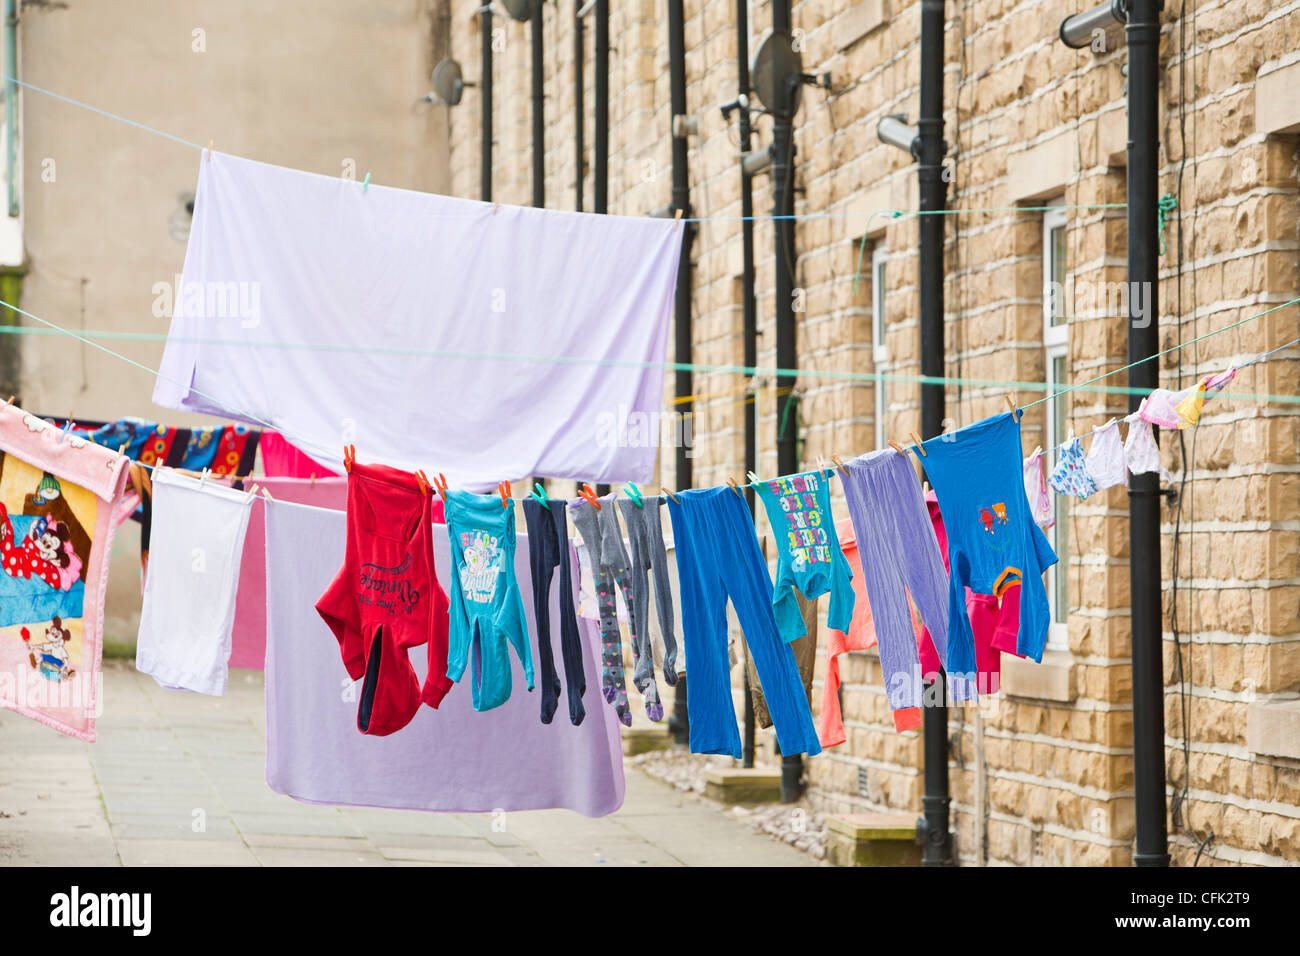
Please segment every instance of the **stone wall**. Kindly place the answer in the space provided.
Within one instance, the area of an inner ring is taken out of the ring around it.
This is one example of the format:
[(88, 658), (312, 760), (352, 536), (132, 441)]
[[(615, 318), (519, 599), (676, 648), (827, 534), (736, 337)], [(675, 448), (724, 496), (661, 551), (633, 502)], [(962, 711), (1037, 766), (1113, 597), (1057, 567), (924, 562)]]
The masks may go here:
[[(1243, 371), (1192, 432), (1161, 435), (1162, 457), (1182, 495), (1163, 509), (1167, 761), (1173, 856), (1190, 864), (1211, 832), (1200, 863), (1300, 862), (1300, 686), (1300, 416), (1296, 406), (1241, 396), (1297, 393), (1300, 355), (1293, 347)], [(1043, 383), (1043, 216), (1053, 201), (1066, 206), (1067, 381), (1082, 382), (1126, 363), (1125, 304), (1113, 298), (1125, 277), (1125, 212), (1125, 182), (1124, 37), (1116, 28), (1082, 52), (1061, 45), (1056, 28), (1079, 5), (1058, 0), (962, 0), (946, 6), (945, 133), (951, 156), (950, 206), (974, 211), (946, 218), (946, 375), (975, 380)], [(1126, 493), (1118, 487), (1068, 507), (1068, 625), (1041, 665), (1009, 662), (1000, 696), (950, 714), (954, 830), (961, 863), (1127, 864), (1134, 839)], [(1296, 297), (1299, 293), (1300, 3), (1191, 2), (1162, 16), (1161, 190), (1178, 197), (1160, 264), (1160, 347), (1171, 348)], [(777, 263), (769, 221), (756, 223), (760, 365), (774, 366), (773, 269), (793, 268), (802, 299), (798, 322), (799, 365), (823, 372), (873, 372), (871, 269), (854, 292), (855, 271), (879, 248), (887, 253), (886, 346), (880, 372), (919, 375), (915, 219), (916, 178), (909, 156), (876, 140), (876, 123), (883, 114), (917, 111), (919, 2), (810, 0), (793, 5), (806, 72), (831, 72), (832, 90), (806, 89), (796, 125), (797, 258)], [(693, 362), (731, 365), (742, 361), (738, 130), (717, 108), (736, 97), (734, 3), (686, 0), (688, 110), (700, 123), (689, 142), (691, 205), (701, 222), (694, 245)], [(612, 3), (610, 209), (639, 216), (671, 202), (667, 8), (651, 0)], [(810, 800), (830, 811), (920, 810), (921, 737), (894, 731), (874, 652), (853, 652), (842, 660), (846, 743), (806, 762)], [(528, 26), (497, 18), (495, 199), (531, 202)], [(574, 209), (573, 2), (545, 4), (547, 205)], [(804, 374), (800, 379), (802, 457), (859, 454), (876, 446), (872, 384)], [(733, 374), (695, 374), (695, 484), (713, 484), (744, 473), (744, 378)], [(1161, 384), (1174, 388), (1295, 338), (1298, 311), (1293, 305), (1162, 357)], [(452, 191), (478, 196), (478, 106), (471, 90), (450, 117)], [(1068, 426), (1083, 435), (1128, 408), (1124, 394), (1077, 390), (1062, 400)], [(956, 428), (1002, 410), (1006, 386), (971, 384), (947, 388), (947, 415)], [(450, 48), (472, 80), (479, 74), (477, 3), (452, 2)], [(919, 386), (887, 382), (884, 435), (900, 439), (919, 425)], [(777, 428), (773, 383), (759, 387), (759, 473), (773, 474)], [(589, 29), (586, 50), (586, 200), (590, 210), (594, 35)], [(1048, 402), (1024, 415), (1025, 452), (1044, 442)], [(751, 55), (771, 24), (770, 3), (750, 3)], [(755, 183), (755, 211), (771, 210), (770, 181)], [(770, 122), (759, 118), (756, 146), (771, 143)], [(772, 760), (771, 733), (760, 735), (762, 760)], [(1043, 396), (1042, 390), (1018, 389), (1021, 406)], [(660, 457), (671, 485), (672, 453)]]

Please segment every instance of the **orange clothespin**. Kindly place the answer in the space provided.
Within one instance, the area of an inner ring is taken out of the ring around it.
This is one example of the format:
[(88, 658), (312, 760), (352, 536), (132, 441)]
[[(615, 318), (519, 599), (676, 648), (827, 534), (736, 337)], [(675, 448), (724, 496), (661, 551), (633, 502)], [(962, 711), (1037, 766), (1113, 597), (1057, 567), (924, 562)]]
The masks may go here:
[(589, 483), (583, 483), (578, 490), (579, 497), (580, 496), (598, 510), (602, 507), (594, 490)]
[(737, 497), (743, 497), (735, 480), (734, 477), (728, 477), (727, 482)]
[(510, 508), (511, 494), (511, 486), (509, 481), (503, 481), (498, 484), (498, 490), (501, 496), (503, 504), (503, 510)]
[(671, 489), (661, 485), (661, 492), (676, 503), (680, 504), (680, 500), (675, 496)]
[(446, 493), (448, 486), (447, 481), (443, 473), (439, 473), (433, 483), (444, 503), (448, 500)]
[(310, 488), (314, 490), (314, 485), (316, 478), (314, 471), (310, 473)]
[[(428, 496), (431, 492), (431, 486), (425, 473), (418, 469), (413, 473), (416, 478), (418, 485), (422, 494)], [(313, 478), (314, 481), (314, 473)]]
[(909, 436), (913, 441), (918, 454), (922, 457), (927, 457), (928, 453), (924, 449), (923, 444), (919, 435), (915, 430), (909, 432)]
[(355, 462), (355, 445), (344, 445), (344, 464), (346, 472), (350, 474), (352, 466)]

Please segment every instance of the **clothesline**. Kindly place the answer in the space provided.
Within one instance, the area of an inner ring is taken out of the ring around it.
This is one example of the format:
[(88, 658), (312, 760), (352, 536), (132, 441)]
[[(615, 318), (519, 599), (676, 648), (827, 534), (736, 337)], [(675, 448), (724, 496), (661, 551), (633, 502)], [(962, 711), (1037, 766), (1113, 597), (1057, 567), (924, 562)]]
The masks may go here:
[[(884, 209), (869, 213), (844, 211), (779, 215), (686, 217), (679, 221), (686, 223), (765, 221), (871, 218), (877, 215), (887, 215), (894, 219), (935, 215), (948, 215), (1038, 212), (1053, 209), (1103, 210), (1128, 208), (1126, 203), (1092, 204), (1042, 206), (980, 207), (963, 209), (911, 210)], [(200, 151), (211, 148), (126, 117), (18, 79), (6, 74), (5, 80), (32, 91), (112, 120), (117, 121), (184, 146)], [(369, 186), (368, 172), (362, 186)]]

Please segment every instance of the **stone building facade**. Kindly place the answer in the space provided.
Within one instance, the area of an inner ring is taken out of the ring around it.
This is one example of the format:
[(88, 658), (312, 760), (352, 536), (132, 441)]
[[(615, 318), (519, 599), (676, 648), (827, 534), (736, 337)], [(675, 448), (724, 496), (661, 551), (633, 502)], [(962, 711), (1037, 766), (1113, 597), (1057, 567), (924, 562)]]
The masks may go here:
[[(948, 0), (944, 92), (950, 208), (970, 211), (945, 219), (946, 375), (964, 380), (945, 389), (951, 428), (1000, 412), (1008, 390), (1025, 406), (1047, 392), (998, 382), (1078, 384), (1126, 363), (1125, 200), (1126, 125), (1123, 29), (1112, 29), (1078, 52), (1058, 41), (1060, 21), (1083, 8), (1065, 0)], [(1300, 854), (1300, 408), (1257, 396), (1296, 394), (1300, 351), (1291, 347), (1243, 370), (1191, 432), (1161, 434), (1162, 458), (1179, 496), (1162, 508), (1166, 742), (1171, 848), (1176, 863), (1297, 864)], [(824, 373), (889, 373), (878, 397), (872, 382), (806, 373), (799, 379), (801, 460), (860, 454), (919, 427), (919, 366), (916, 176), (910, 157), (876, 138), (881, 116), (918, 110), (920, 3), (907, 0), (805, 0), (792, 6), (805, 72), (830, 72), (831, 89), (806, 88), (796, 124), (796, 257), (777, 264), (770, 221), (756, 223), (759, 366), (774, 367), (773, 273), (780, 264), (796, 273), (799, 368)], [(1134, 839), (1127, 498), (1122, 486), (1060, 507), (1054, 541), (1065, 560), (1050, 582), (1056, 622), (1042, 665), (1005, 658), (1001, 693), (949, 716), (955, 850), (962, 864), (1128, 864)], [(1171, 349), (1300, 296), (1300, 3), (1191, 1), (1162, 14), (1160, 189), (1179, 201), (1165, 221), (1159, 311), (1161, 349)], [(699, 120), (689, 142), (691, 209), (700, 222), (693, 247), (693, 352), (686, 360), (706, 365), (742, 364), (738, 128), (718, 108), (737, 97), (735, 3), (686, 0), (687, 114)], [(640, 216), (672, 202), (667, 6), (652, 0), (611, 3), (609, 211)], [(874, 650), (842, 658), (846, 743), (805, 762), (810, 802), (826, 812), (920, 811), (922, 748), (918, 732), (895, 733)], [(496, 200), (530, 203), (530, 26), (495, 19)], [(572, 1), (544, 4), (546, 205), (575, 208), (577, 167)], [(715, 484), (744, 473), (744, 376), (700, 371), (694, 376), (694, 483)], [(1161, 385), (1177, 388), (1296, 338), (1300, 311), (1292, 304), (1162, 357)], [(1128, 410), (1123, 393), (1080, 390), (1029, 407), (1024, 420), (1025, 452), (1085, 433)], [(479, 113), (471, 94), (449, 114), (452, 192), (478, 196)], [(472, 80), (479, 75), (479, 4), (451, 0), (449, 48)], [(774, 473), (777, 423), (772, 380), (758, 379), (759, 474)], [(594, 55), (590, 28), (585, 49), (585, 208), (591, 209)], [(771, 3), (750, 2), (751, 54), (771, 27)], [(755, 211), (771, 211), (770, 178), (755, 179)], [(756, 148), (771, 143), (770, 120), (759, 117)], [(773, 760), (771, 734), (760, 736), (760, 762)], [(671, 485), (673, 454), (665, 448), (660, 468)], [(815, 708), (825, 657), (819, 652)]]

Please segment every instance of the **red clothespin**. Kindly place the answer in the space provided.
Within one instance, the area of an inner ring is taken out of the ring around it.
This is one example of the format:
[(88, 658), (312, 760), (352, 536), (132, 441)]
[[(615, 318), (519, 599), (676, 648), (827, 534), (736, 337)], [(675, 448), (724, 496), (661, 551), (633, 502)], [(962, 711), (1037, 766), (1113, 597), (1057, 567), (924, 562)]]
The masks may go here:
[(923, 444), (918, 433), (914, 430), (909, 433), (909, 437), (913, 440), (918, 454), (921, 457), (927, 457), (928, 453), (924, 449)]
[(498, 484), (498, 490), (501, 496), (503, 504), (503, 510), (510, 508), (511, 494), (511, 486), (509, 481), (503, 481)]
[(579, 497), (580, 496), (598, 510), (602, 507), (594, 490), (588, 483), (583, 483), (578, 490)]

